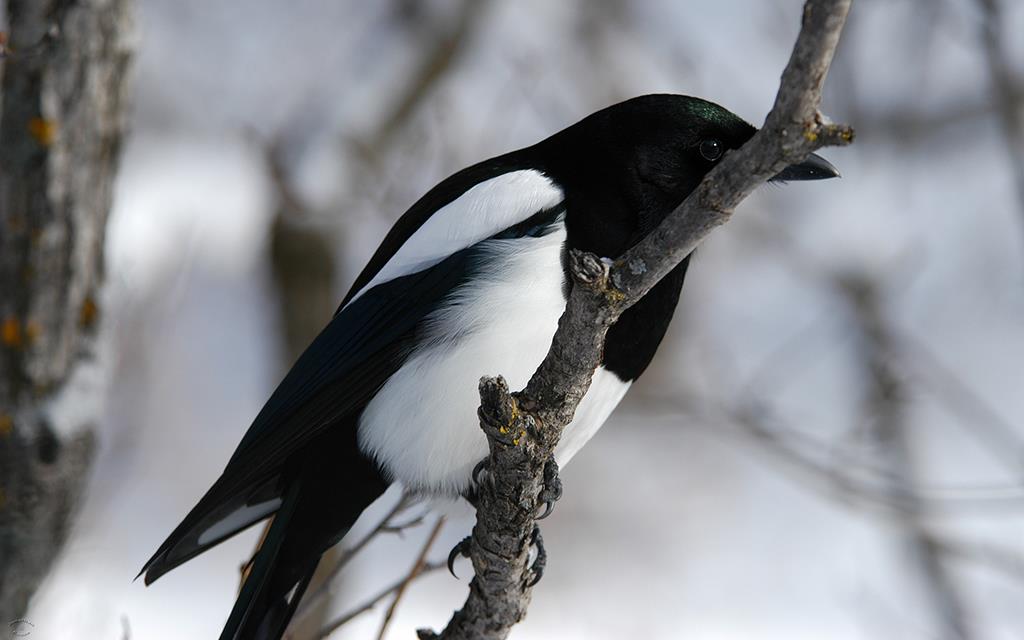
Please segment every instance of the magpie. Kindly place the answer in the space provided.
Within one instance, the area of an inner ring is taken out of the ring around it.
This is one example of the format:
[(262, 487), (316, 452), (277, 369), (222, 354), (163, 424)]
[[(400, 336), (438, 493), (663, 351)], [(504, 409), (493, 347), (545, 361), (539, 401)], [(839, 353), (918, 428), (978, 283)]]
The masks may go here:
[[(477, 419), (479, 378), (501, 373), (512, 388), (522, 388), (547, 353), (572, 284), (567, 274), (567, 250), (577, 249), (614, 259), (638, 242), (689, 195), (728, 150), (741, 147), (757, 129), (719, 105), (695, 97), (661, 94), (640, 96), (605, 108), (536, 144), (475, 164), (441, 181), (400, 216), (349, 290), (332, 319), (294, 364), (249, 427), (220, 477), (142, 568), (146, 584), (263, 519), (274, 516), (221, 635), (221, 640), (280, 639), (324, 551), (341, 540), (360, 514), (394, 482), (422, 495), (470, 496), (475, 467), (489, 452)], [(555, 452), (556, 463), (563, 465), (590, 439), (650, 363), (674, 313), (690, 260), (686, 258), (608, 330), (601, 365)], [(812, 180), (838, 176), (835, 167), (814, 153), (803, 162), (786, 168), (772, 180)]]

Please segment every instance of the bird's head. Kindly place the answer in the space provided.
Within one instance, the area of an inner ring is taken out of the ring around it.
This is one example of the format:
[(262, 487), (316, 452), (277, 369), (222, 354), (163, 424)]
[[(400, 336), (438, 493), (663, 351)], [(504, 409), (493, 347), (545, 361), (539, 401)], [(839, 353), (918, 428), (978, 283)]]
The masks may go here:
[[(568, 204), (570, 234), (576, 226), (577, 244), (605, 255), (616, 255), (639, 240), (685, 199), (729, 150), (738, 149), (756, 132), (756, 128), (723, 107), (702, 99), (682, 95), (656, 94), (637, 97), (599, 111), (541, 143), (549, 160), (549, 173), (565, 188)], [(814, 180), (839, 176), (838, 171), (820, 156), (812, 154), (804, 162), (790, 166), (772, 179), (777, 181)], [(586, 224), (573, 224), (574, 211), (588, 217)], [(628, 239), (623, 243), (623, 231), (627, 231)]]

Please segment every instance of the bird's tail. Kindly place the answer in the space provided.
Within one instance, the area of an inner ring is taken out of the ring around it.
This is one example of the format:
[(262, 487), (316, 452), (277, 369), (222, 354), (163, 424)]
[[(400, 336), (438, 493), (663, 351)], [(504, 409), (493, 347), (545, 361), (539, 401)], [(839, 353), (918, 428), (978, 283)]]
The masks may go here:
[(292, 483), (259, 549), (219, 640), (279, 640), (283, 635), (307, 586), (315, 571), (323, 549), (311, 547), (303, 537), (303, 510), (300, 504), (301, 480)]

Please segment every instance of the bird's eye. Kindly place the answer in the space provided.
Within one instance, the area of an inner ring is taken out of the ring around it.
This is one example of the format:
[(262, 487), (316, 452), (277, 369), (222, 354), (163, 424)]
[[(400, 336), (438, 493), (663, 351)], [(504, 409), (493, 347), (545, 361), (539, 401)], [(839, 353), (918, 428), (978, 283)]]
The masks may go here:
[(699, 151), (703, 158), (709, 161), (714, 161), (720, 158), (724, 150), (724, 148), (721, 142), (715, 139), (708, 139), (701, 142), (699, 146)]

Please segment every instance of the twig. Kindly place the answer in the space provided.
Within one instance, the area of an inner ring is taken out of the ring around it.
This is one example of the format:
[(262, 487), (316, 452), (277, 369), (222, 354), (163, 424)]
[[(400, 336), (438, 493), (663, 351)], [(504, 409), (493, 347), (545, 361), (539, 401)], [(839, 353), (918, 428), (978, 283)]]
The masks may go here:
[(394, 614), (401, 599), (408, 587), (421, 572), (425, 564), (427, 555), (435, 542), (445, 522), (445, 516), (440, 516), (430, 534), (422, 547), (420, 552), (408, 574), (396, 592), (394, 598), (383, 619), (378, 635), (376, 640), (383, 640)]
[[(363, 604), (337, 618), (327, 625), (315, 636), (312, 640), (323, 640), (339, 628), (358, 616), (374, 608), (379, 602), (399, 589), (406, 583), (408, 575), (377, 593)], [(447, 566), (445, 560), (436, 562), (428, 562), (422, 565), (416, 577), (422, 577)]]
[[(842, 458), (843, 465), (828, 462), (804, 450), (812, 448), (835, 454), (835, 449), (826, 442), (814, 439), (800, 432), (772, 424), (775, 418), (769, 408), (753, 398), (730, 406), (717, 407), (706, 413), (700, 413), (696, 416), (705, 420), (716, 420), (726, 425), (739, 428), (744, 435), (753, 437), (760, 446), (787, 464), (790, 469), (812, 477), (813, 482), (801, 483), (802, 487), (809, 488), (831, 497), (839, 497), (852, 504), (882, 508), (886, 516), (903, 518), (901, 513), (911, 505), (916, 509), (927, 511), (929, 516), (948, 514), (962, 515), (969, 509), (989, 508), (985, 513), (992, 513), (991, 509), (1019, 508), (1024, 500), (1024, 491), (1014, 495), (998, 495), (999, 491), (1021, 488), (1013, 485), (980, 488), (996, 495), (985, 495), (973, 490), (966, 495), (956, 495), (961, 488), (943, 488), (947, 492), (918, 485), (905, 479), (894, 478), (891, 472), (876, 468), (856, 459)], [(867, 473), (853, 473), (841, 467), (863, 467)], [(900, 492), (894, 493), (890, 488), (895, 479), (901, 481)]]
[(264, 524), (260, 535), (250, 558), (239, 567), (240, 574), (238, 587), (236, 593), (240, 593), (245, 583), (248, 578), (255, 563), (256, 557), (266, 539), (275, 516), (271, 516)]
[[(837, 449), (833, 443), (783, 424), (770, 407), (749, 390), (744, 393), (730, 393), (728, 400), (710, 402), (705, 396), (698, 397), (682, 393), (660, 410), (649, 405), (659, 419), (680, 419), (712, 425), (718, 431), (728, 428), (737, 430), (738, 435), (751, 439), (764, 451), (786, 464), (786, 470), (809, 477), (810, 481), (800, 481), (800, 487), (820, 493), (828, 498), (837, 498), (856, 506), (879, 507), (879, 516), (894, 517), (905, 507), (904, 500), (895, 498), (887, 489), (894, 477), (870, 461), (847, 454), (836, 456)], [(913, 483), (906, 483), (899, 495), (911, 499), (930, 516), (951, 515), (962, 516), (970, 509), (986, 509), (985, 514), (991, 514), (994, 508), (1012, 518), (1024, 503), (1024, 486), (1009, 483), (985, 486), (931, 487)], [(735, 384), (725, 384), (724, 388), (735, 388)], [(849, 470), (862, 469), (863, 473)]]
[[(295, 616), (294, 624), (301, 620), (312, 608), (314, 604), (329, 593), (331, 584), (345, 566), (373, 539), (378, 535), (385, 532), (390, 533), (403, 531), (404, 529), (389, 528), (391, 521), (414, 503), (413, 495), (404, 492), (396, 505), (379, 521), (377, 525), (354, 544), (343, 551), (335, 564), (317, 589), (307, 594), (303, 599)], [(420, 519), (412, 521), (409, 527), (420, 523)]]
[(419, 515), (407, 521), (392, 525), (383, 526), (380, 530), (381, 533), (392, 533), (402, 535), (405, 530), (421, 525), (425, 518), (425, 515)]
[(804, 8), (802, 26), (772, 109), (763, 128), (740, 149), (726, 155), (695, 191), (641, 242), (612, 264), (591, 254), (570, 251), (569, 266), (573, 284), (565, 310), (547, 356), (522, 392), (512, 395), (502, 378), (483, 378), (480, 385), (480, 422), (489, 442), (490, 483), (481, 488), (470, 549), (475, 575), (464, 607), (455, 613), (440, 635), (421, 629), (420, 638), (495, 640), (504, 638), (525, 614), (532, 593), (527, 559), (546, 465), (565, 425), (570, 422), (599, 362), (607, 329), (693, 250), (715, 228), (728, 221), (735, 207), (761, 183), (821, 146), (849, 144), (854, 136), (851, 127), (826, 123), (818, 110), (822, 86), (850, 5), (850, 0), (808, 0)]

